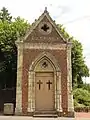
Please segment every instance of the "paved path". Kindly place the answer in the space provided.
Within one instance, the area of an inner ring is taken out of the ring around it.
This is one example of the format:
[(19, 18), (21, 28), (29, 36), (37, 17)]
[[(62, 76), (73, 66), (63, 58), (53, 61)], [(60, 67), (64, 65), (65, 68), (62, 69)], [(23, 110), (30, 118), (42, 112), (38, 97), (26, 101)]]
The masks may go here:
[(37, 117), (39, 118), (28, 117), (22, 116), (24, 117), (20, 116), (0, 116), (0, 120), (90, 120), (90, 118), (62, 118), (64, 117), (60, 118), (41, 118)]
[(90, 112), (87, 113), (83, 112), (77, 112), (79, 113), (75, 113), (76, 119), (77, 117), (82, 118), (82, 117), (85, 118), (89, 118), (90, 120)]
[[(37, 117), (39, 118), (33, 117), (35, 118), (31, 117), (27, 117), (23, 116), (24, 117), (20, 116), (0, 116), (0, 120), (75, 120), (75, 118), (41, 118)], [(89, 120), (90, 120), (90, 119), (89, 118)]]
[(33, 117), (19, 116), (0, 116), (0, 120), (90, 120), (90, 111), (89, 113), (85, 113), (81, 112), (82, 113), (75, 113), (75, 116), (77, 117), (73, 118), (62, 118), (64, 117), (60, 118), (62, 117), (54, 118), (42, 118), (36, 117), (38, 118), (34, 117), (33, 119)]
[(76, 119), (74, 120), (90, 120), (90, 112), (86, 113), (87, 112), (77, 112), (76, 114), (75, 112)]

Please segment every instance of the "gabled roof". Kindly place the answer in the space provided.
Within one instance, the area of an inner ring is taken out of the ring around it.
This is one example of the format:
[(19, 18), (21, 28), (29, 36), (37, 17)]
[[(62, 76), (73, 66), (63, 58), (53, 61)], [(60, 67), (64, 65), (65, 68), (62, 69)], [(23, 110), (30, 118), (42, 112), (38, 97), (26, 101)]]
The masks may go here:
[(59, 28), (57, 26), (50, 16), (48, 10), (47, 12), (47, 8), (45, 8), (44, 12), (42, 14), (38, 19), (39, 20), (37, 20), (33, 23), (32, 24), (32, 25), (26, 34), (23, 40), (26, 40), (28, 37), (32, 32), (38, 25), (43, 19), (44, 17), (48, 17), (47, 18), (54, 28), (58, 34), (66, 44), (67, 40), (64, 38), (60, 32)]

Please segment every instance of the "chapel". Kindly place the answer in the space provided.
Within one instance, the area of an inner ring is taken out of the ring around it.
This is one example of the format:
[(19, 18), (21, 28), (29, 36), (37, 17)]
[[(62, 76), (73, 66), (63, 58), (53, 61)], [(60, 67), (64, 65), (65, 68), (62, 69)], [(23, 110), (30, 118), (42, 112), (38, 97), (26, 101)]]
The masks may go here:
[(16, 42), (17, 50), (18, 50), (17, 71), (17, 75), (16, 96), (16, 103), (15, 114), (18, 115), (22, 115), (39, 116), (43, 115), (43, 116), (47, 115), (56, 116), (63, 116), (74, 117), (74, 107), (73, 103), (72, 84), (72, 77), (71, 56), (71, 52), (72, 44), (69, 40), (65, 39), (54, 20), (53, 20), (49, 14), (49, 13), (46, 8), (45, 9), (41, 16), (33, 23), (32, 24), (26, 34), (22, 39), (18, 39)]

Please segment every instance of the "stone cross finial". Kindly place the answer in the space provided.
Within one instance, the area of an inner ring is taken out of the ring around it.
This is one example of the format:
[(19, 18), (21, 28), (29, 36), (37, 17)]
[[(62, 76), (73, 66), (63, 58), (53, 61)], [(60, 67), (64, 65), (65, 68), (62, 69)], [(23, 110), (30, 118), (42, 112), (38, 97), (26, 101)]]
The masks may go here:
[(47, 8), (46, 6), (44, 12), (47, 12)]

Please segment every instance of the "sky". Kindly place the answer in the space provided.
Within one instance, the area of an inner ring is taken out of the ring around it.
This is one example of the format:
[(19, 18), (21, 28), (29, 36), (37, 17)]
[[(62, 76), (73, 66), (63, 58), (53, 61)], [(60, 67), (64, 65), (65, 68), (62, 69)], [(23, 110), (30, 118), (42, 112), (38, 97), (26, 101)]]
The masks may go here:
[[(31, 23), (40, 16), (43, 12), (46, 6), (49, 13), (51, 15), (52, 19), (56, 21), (56, 23), (61, 24), (65, 27), (67, 32), (76, 39), (80, 41), (82, 43), (83, 47), (83, 54), (85, 58), (85, 61), (90, 71), (90, 68), (90, 34), (90, 0), (0, 0), (0, 9), (2, 9), (2, 7), (6, 7), (13, 17), (15, 17), (19, 16), (27, 20)], [(84, 82), (90, 83), (90, 78), (86, 78), (85, 80), (84, 78)]]

